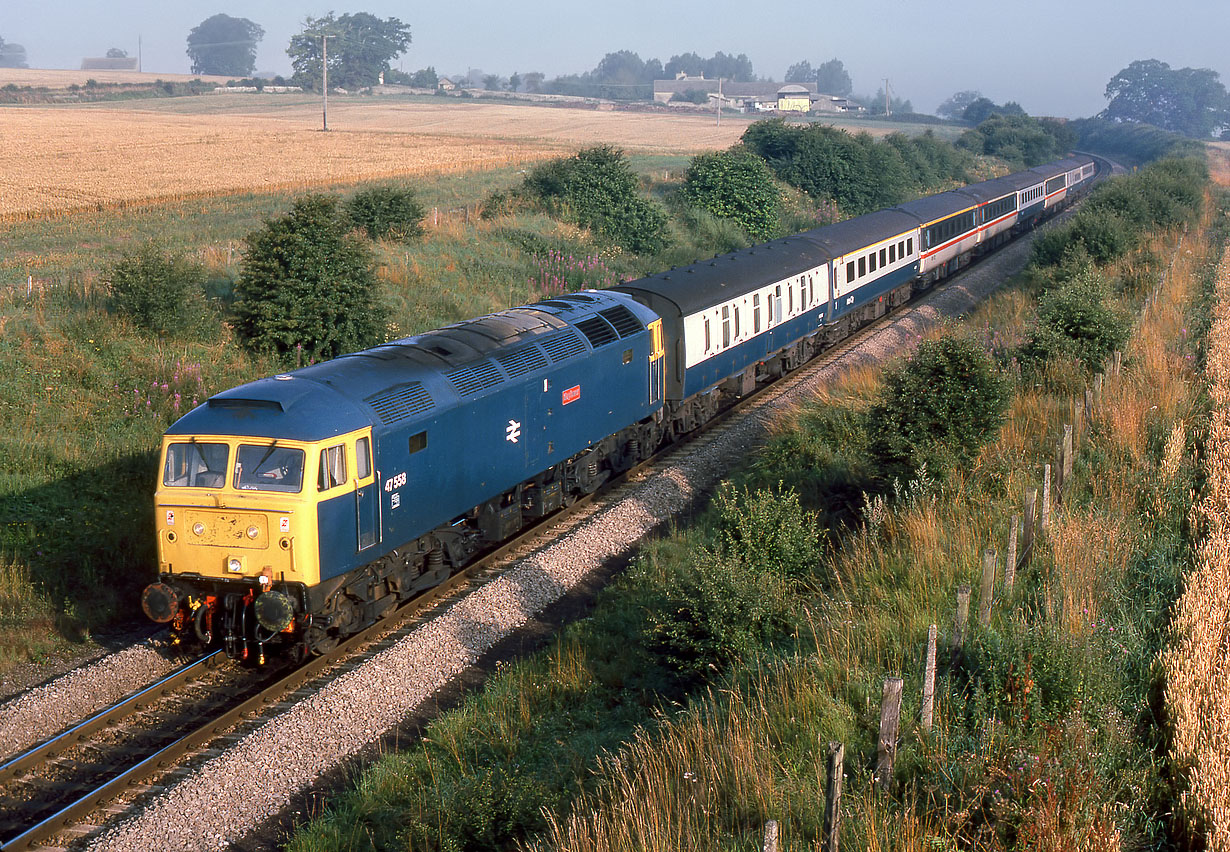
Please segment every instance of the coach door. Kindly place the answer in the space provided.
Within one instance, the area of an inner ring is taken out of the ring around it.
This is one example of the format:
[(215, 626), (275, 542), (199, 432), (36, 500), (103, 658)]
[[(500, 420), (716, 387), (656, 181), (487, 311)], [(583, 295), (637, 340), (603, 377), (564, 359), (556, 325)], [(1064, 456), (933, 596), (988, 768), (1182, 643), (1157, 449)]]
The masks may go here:
[(652, 350), (650, 354), (648, 366), (649, 372), (648, 382), (649, 394), (648, 402), (652, 405), (659, 403), (663, 397), (665, 355), (664, 340), (661, 318), (648, 323), (648, 329), (651, 333), (651, 340)]

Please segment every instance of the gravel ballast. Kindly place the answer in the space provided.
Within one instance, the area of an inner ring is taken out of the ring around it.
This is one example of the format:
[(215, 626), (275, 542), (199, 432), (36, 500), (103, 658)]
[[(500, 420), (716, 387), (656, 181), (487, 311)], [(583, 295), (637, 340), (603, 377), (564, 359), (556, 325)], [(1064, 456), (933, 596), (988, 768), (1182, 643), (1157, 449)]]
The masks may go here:
[(1030, 243), (1020, 240), (963, 275), (961, 279), (852, 347), (840, 360), (813, 377), (798, 376), (767, 392), (767, 400), (684, 448), (656, 474), (619, 488), (617, 497), (573, 524), (570, 530), (383, 651), (327, 684), (318, 692), (260, 726), (220, 754), (202, 764), (195, 773), (150, 799), (140, 812), (105, 830), (90, 843), (90, 850), (178, 849), (225, 849), (284, 808), (295, 793), (391, 729), (508, 634), (562, 596), (611, 557), (626, 552), (662, 521), (685, 508), (695, 495), (706, 490), (765, 437), (765, 427), (779, 409), (808, 398), (816, 381), (826, 381), (848, 366), (873, 364), (899, 353), (935, 324), (970, 310), (1024, 262)]

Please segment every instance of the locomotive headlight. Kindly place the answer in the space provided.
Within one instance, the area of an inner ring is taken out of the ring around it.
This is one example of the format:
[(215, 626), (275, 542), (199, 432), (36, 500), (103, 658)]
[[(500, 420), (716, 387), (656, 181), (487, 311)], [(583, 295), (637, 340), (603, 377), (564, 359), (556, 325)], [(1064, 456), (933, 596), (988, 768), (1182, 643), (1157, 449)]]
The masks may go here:
[(192, 530), (196, 536), (201, 536), (205, 533), (206, 527), (202, 522), (198, 522), (193, 525)]
[(228, 559), (227, 564), (227, 571), (231, 573), (242, 573), (243, 567), (242, 562), (239, 558), (233, 557)]
[(255, 540), (259, 534), (259, 530), (257, 526), (253, 525), (248, 527), (246, 531), (246, 534), (249, 539)]

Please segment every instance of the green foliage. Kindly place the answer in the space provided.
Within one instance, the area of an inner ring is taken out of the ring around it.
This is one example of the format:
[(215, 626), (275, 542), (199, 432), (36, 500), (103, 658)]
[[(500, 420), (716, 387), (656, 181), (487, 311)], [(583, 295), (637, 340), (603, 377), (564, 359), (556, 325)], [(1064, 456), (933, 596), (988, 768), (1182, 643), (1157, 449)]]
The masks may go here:
[(1200, 143), (1177, 134), (1152, 126), (1135, 123), (1118, 123), (1099, 118), (1073, 120), (1069, 125), (1078, 135), (1079, 149), (1102, 153), (1130, 165), (1144, 164), (1167, 157), (1182, 158), (1204, 158), (1203, 147)]
[(1023, 114), (1013, 115), (993, 114), (972, 130), (966, 132), (958, 142), (960, 146), (979, 154), (1000, 157), (1016, 167), (1032, 167), (1052, 160), (1070, 151), (1076, 141), (1076, 134), (1063, 123), (1054, 120), (1033, 118)]
[(192, 73), (238, 77), (250, 77), (255, 69), (257, 45), (265, 34), (263, 28), (250, 20), (219, 13), (208, 18), (190, 31), (187, 40), (187, 53), (192, 60)]
[(1043, 294), (1038, 303), (1036, 324), (1021, 351), (1022, 362), (1033, 365), (1059, 358), (1079, 359), (1089, 372), (1096, 371), (1112, 352), (1122, 347), (1128, 338), (1129, 322), (1115, 312), (1108, 302), (1107, 286), (1096, 270), (1089, 268)]
[(206, 278), (205, 271), (200, 265), (189, 261), (182, 252), (165, 252), (157, 243), (150, 241), (132, 253), (126, 254), (110, 269), (105, 278), (110, 290), (112, 309), (141, 328), (159, 335), (166, 335), (186, 332), (198, 323), (205, 309), (202, 289)]
[(942, 182), (965, 179), (970, 157), (928, 133), (912, 139), (899, 133), (877, 142), (869, 134), (852, 135), (839, 129), (817, 124), (800, 127), (788, 124), (781, 118), (753, 123), (743, 134), (742, 141), (747, 148), (763, 158), (778, 177), (817, 200), (833, 199), (845, 215), (857, 215), (892, 205), (938, 187)]
[(792, 578), (808, 576), (814, 569), (818, 554), (818, 539), (813, 518), (803, 509), (797, 491), (780, 486), (753, 491), (723, 483), (716, 496), (718, 549), (725, 558), (753, 572)]
[(1195, 138), (1208, 139), (1215, 129), (1230, 124), (1230, 100), (1217, 72), (1210, 69), (1173, 69), (1165, 62), (1151, 59), (1135, 61), (1119, 72), (1108, 83), (1104, 92), (1110, 103), (1099, 117), (1118, 122), (1140, 122)]
[(761, 158), (741, 146), (727, 150), (696, 155), (685, 174), (682, 195), (690, 205), (707, 210), (715, 216), (734, 220), (755, 240), (767, 240), (778, 229), (781, 195), (775, 184), (773, 173)]
[(784, 80), (788, 83), (815, 83), (818, 92), (831, 95), (848, 96), (853, 90), (852, 81), (841, 60), (834, 58), (813, 68), (807, 59), (788, 67)]
[(378, 186), (363, 189), (354, 194), (346, 203), (346, 211), (352, 223), (366, 232), (370, 239), (406, 240), (423, 234), (422, 221), (426, 213), (412, 188), (401, 186)]
[(868, 426), (872, 456), (880, 462), (887, 477), (908, 481), (924, 466), (931, 472), (944, 471), (954, 461), (970, 461), (1003, 423), (1011, 397), (1009, 381), (999, 374), (987, 352), (972, 338), (952, 333), (922, 343), (911, 357), (885, 372), (882, 396), (869, 412)]
[(622, 152), (607, 145), (580, 150), (574, 157), (554, 160), (541, 165), (531, 171), (516, 194), (540, 206), (551, 214), (593, 231), (634, 252), (652, 254), (665, 247), (667, 216), (661, 206), (640, 196), (637, 191), (637, 179)]
[(377, 288), (369, 248), (350, 232), (338, 209), (337, 199), (312, 194), (295, 201), (289, 213), (279, 218), (266, 220), (264, 227), (245, 237), (246, 251), (234, 292), (235, 332), (250, 350), (275, 353), (285, 360), (324, 360), (377, 343), (383, 330), (377, 309)]
[[(292, 37), (287, 52), (295, 73), (293, 79), (296, 84), (319, 91), (323, 81), (323, 54), (327, 52), (329, 86), (354, 89), (376, 85), (382, 72), (390, 71), (390, 61), (405, 52), (411, 43), (410, 27), (393, 16), (383, 20), (367, 12), (349, 13), (338, 16), (330, 12), (321, 18), (307, 18), (302, 32)], [(327, 51), (322, 40), (328, 36)]]
[(673, 94), (670, 100), (675, 102), (690, 103), (697, 105), (702, 105), (708, 103), (709, 95), (706, 91), (699, 89), (691, 89), (681, 92), (677, 92)]

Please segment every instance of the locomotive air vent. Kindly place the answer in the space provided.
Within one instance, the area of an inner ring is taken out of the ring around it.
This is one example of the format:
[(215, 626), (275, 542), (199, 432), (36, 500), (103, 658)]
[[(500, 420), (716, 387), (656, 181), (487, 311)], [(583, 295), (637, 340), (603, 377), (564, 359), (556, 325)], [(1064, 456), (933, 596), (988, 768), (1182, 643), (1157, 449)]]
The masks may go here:
[(559, 297), (560, 299), (569, 301), (587, 303), (591, 303), (597, 301), (594, 297), (583, 294), (567, 294)]
[(566, 302), (555, 300), (545, 300), (538, 303), (536, 306), (541, 307), (549, 307), (561, 310), (574, 310), (576, 306)]
[(446, 374), (460, 395), (467, 396), (476, 394), (483, 390), (500, 384), (503, 380), (499, 372), (492, 363), (486, 361), (453, 370)]
[(394, 423), (431, 408), (433, 404), (431, 397), (418, 381), (394, 387), (368, 397), (365, 400), (376, 412), (384, 424)]
[(618, 333), (600, 316), (592, 316), (575, 322), (577, 327), (585, 336), (595, 349), (614, 341), (618, 339)]
[(573, 330), (569, 330), (560, 334), (549, 337), (541, 342), (542, 347), (550, 357), (554, 364), (571, 357), (585, 352), (585, 346), (580, 337)]
[(548, 363), (546, 358), (536, 346), (530, 345), (516, 350), (498, 355), (496, 359), (510, 377), (520, 376), (534, 370), (546, 367)]
[(622, 305), (617, 306), (601, 311), (600, 315), (609, 321), (621, 338), (624, 338), (643, 331), (644, 327), (632, 312), (626, 307)]

